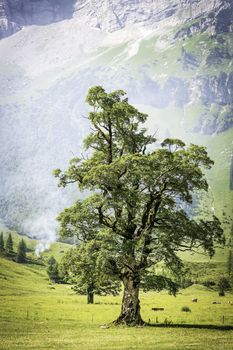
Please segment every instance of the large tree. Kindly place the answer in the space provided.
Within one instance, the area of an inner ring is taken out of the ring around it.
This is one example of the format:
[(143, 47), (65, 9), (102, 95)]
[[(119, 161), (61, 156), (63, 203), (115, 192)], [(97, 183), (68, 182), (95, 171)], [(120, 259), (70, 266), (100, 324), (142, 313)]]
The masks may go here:
[[(124, 289), (121, 312), (115, 323), (136, 324), (144, 324), (140, 314), (139, 288), (159, 290), (166, 289), (175, 294), (178, 288), (172, 277), (176, 272), (181, 270), (182, 262), (179, 255), (181, 251), (192, 251), (201, 248), (211, 256), (214, 255), (214, 242), (223, 243), (223, 233), (219, 221), (215, 216), (197, 221), (189, 217), (185, 210), (187, 203), (191, 204), (194, 191), (202, 190), (207, 191), (208, 186), (203, 169), (210, 169), (214, 162), (207, 156), (206, 148), (192, 144), (188, 147), (179, 139), (166, 139), (159, 145), (153, 136), (148, 135), (143, 125), (147, 119), (147, 115), (139, 112), (136, 108), (129, 104), (124, 92), (120, 90), (108, 94), (101, 86), (90, 88), (86, 100), (91, 108), (89, 115), (92, 130), (85, 140), (84, 145), (88, 151), (86, 159), (74, 157), (65, 173), (58, 169), (54, 172), (59, 181), (60, 186), (65, 186), (71, 183), (77, 183), (80, 190), (85, 191), (84, 199), (79, 201), (76, 214), (79, 222), (78, 227), (67, 222), (65, 232), (69, 235), (75, 234), (81, 239), (85, 232), (93, 234), (93, 239), (100, 240), (102, 248), (106, 253), (106, 268), (123, 282)], [(162, 268), (167, 270), (166, 275), (161, 274)]]

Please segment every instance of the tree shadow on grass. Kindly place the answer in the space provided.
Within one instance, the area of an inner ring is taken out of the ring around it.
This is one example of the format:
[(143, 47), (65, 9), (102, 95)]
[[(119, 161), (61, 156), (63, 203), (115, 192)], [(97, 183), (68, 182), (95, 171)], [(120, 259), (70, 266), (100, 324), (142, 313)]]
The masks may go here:
[(233, 330), (233, 326), (231, 325), (221, 325), (203, 324), (172, 324), (174, 323), (166, 324), (154, 324), (148, 323), (145, 325), (149, 327), (166, 328), (187, 328), (199, 329), (218, 330), (225, 331), (229, 330)]
[(95, 302), (96, 305), (121, 305), (121, 303), (119, 302)]

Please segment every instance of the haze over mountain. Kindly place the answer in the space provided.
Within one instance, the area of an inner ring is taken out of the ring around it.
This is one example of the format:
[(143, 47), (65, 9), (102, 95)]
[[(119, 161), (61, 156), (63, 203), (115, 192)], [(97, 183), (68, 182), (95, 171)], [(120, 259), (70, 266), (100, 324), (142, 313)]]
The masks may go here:
[(121, 88), (128, 92), (130, 102), (136, 104), (140, 110), (150, 115), (147, 125), (151, 133), (157, 132), (157, 137), (182, 137), (188, 141), (205, 144), (216, 163), (214, 169), (208, 174), (211, 185), (210, 197), (202, 199), (203, 206), (211, 207), (219, 216), (232, 215), (233, 189), (232, 140), (233, 112), (233, 1), (175, 0), (137, 1), (105, 0), (101, 1), (21, 0), (0, 0), (0, 92), (0, 136), (1, 162), (0, 217), (6, 224), (37, 237), (55, 239), (55, 218), (57, 213), (76, 198), (77, 194), (74, 188), (65, 190), (58, 189), (51, 170), (58, 167), (65, 168), (69, 159), (82, 152), (82, 141), (89, 128), (86, 118), (87, 108), (84, 103), (89, 86), (100, 84), (108, 90)]

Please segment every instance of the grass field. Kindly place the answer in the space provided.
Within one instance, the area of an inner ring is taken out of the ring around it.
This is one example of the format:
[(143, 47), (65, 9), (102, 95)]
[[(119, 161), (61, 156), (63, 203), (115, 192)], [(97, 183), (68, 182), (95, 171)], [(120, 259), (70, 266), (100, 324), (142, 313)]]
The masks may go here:
[[(42, 349), (92, 350), (113, 349), (125, 350), (134, 349), (171, 349), (175, 350), (192, 349), (196, 350), (209, 349), (222, 349), (233, 350), (233, 330), (210, 329), (209, 325), (224, 326), (233, 324), (233, 306), (227, 302), (233, 301), (233, 294), (228, 294), (222, 298), (218, 296), (217, 291), (211, 291), (200, 285), (194, 285), (182, 291), (175, 298), (164, 293), (153, 293), (141, 294), (141, 301), (142, 315), (145, 321), (158, 325), (168, 325), (168, 327), (158, 328), (150, 326), (139, 328), (129, 328), (119, 327), (101, 328), (101, 325), (107, 324), (115, 319), (120, 311), (121, 296), (115, 297), (95, 297), (95, 305), (86, 305), (86, 296), (79, 296), (74, 294), (69, 285), (55, 285), (50, 283), (46, 275), (45, 266), (37, 264), (19, 264), (0, 257), (0, 350), (31, 349), (37, 350)], [(188, 328), (188, 325), (203, 325), (207, 328), (202, 329)], [(150, 309), (154, 307), (163, 307), (164, 311), (155, 312)], [(188, 306), (192, 312), (181, 312), (182, 306)], [(182, 325), (184, 328), (171, 328), (176, 324)], [(198, 298), (197, 304), (190, 301), (194, 297)], [(57, 251), (56, 243), (53, 247), (53, 253)], [(222, 304), (212, 304), (215, 300)]]

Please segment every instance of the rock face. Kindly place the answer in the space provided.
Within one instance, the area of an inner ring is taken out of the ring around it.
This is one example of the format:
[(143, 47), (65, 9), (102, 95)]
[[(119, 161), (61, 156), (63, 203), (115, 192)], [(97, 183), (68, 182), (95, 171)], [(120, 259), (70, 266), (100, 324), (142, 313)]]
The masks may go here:
[(201, 97), (204, 104), (209, 104), (213, 102), (224, 105), (232, 105), (233, 103), (233, 71), (229, 74), (228, 74), (224, 72), (220, 72), (219, 76), (214, 76), (202, 78), (203, 83), (202, 86)]
[[(190, 37), (194, 34), (202, 32), (207, 31), (213, 35), (219, 34), (220, 33), (233, 32), (233, 2), (230, 0), (224, 1), (217, 1), (215, 2), (211, 1), (207, 4), (205, 9), (204, 9), (203, 13), (196, 13), (190, 12), (190, 19), (198, 19), (197, 21), (191, 22), (177, 32), (175, 38)], [(199, 1), (195, 1), (196, 5), (199, 7)]]
[(59, 21), (68, 18), (72, 17), (74, 1), (72, 0), (68, 0), (64, 1), (60, 0), (0, 0), (0, 38), (8, 36), (14, 33), (19, 30), (24, 26), (29, 25), (44, 25)]
[(39, 25), (43, 25), (62, 20), (74, 16), (83, 21), (89, 26), (95, 27), (107, 31), (112, 32), (121, 29), (127, 25), (137, 23), (149, 26), (154, 26), (163, 21), (168, 24), (182, 24), (191, 18), (200, 18), (199, 22), (182, 29), (177, 33), (177, 37), (188, 36), (197, 31), (203, 30), (224, 31), (232, 31), (232, 15), (233, 4), (231, 0), (209, 0), (207, 3), (206, 0), (102, 0), (68, 0), (64, 1), (60, 0), (0, 0), (0, 38), (10, 35), (19, 30), (24, 26), (34, 24)]
[(225, 131), (233, 126), (233, 72), (228, 74), (224, 72), (220, 72), (218, 76), (215, 75), (211, 76), (203, 76), (198, 78), (196, 82), (199, 86), (200, 99), (208, 112), (202, 115), (197, 127), (194, 128), (194, 131), (199, 132), (206, 134), (210, 134), (219, 133)]
[(8, 2), (3, 0), (1, 1), (0, 2), (0, 38), (11, 35), (12, 34), (20, 29), (20, 28), (16, 23), (11, 20), (10, 10)]
[[(231, 10), (233, 5), (231, 0), (211, 0), (207, 2), (206, 0), (133, 0), (91, 0), (81, 0), (76, 2), (75, 9), (77, 17), (85, 17), (89, 25), (100, 28), (107, 31), (114, 31), (122, 28), (129, 24), (139, 23), (149, 25), (155, 25), (163, 20), (167, 20), (168, 24), (183, 23), (191, 18), (206, 17), (208, 18), (207, 14), (215, 12), (219, 19), (224, 18), (225, 21), (226, 14), (230, 18), (232, 17)], [(210, 17), (210, 21), (214, 22), (216, 19)], [(228, 22), (222, 25), (228, 27)]]

